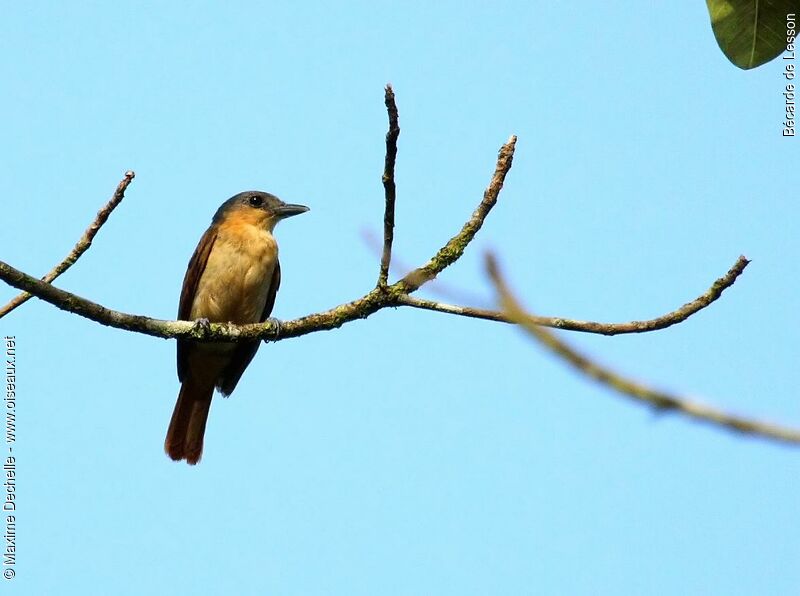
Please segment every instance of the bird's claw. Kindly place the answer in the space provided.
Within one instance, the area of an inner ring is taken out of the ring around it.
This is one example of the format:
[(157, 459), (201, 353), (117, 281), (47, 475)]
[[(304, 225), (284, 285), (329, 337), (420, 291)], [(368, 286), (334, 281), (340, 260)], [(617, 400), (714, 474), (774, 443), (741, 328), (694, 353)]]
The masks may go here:
[(282, 329), (282, 325), (280, 320), (274, 317), (270, 317), (265, 321), (271, 324), (274, 328), (274, 332), (273, 337), (269, 338), (265, 338), (265, 340), (271, 339), (276, 342), (281, 333)]
[(210, 332), (211, 327), (211, 323), (208, 318), (200, 318), (195, 320), (194, 325), (192, 329), (192, 333), (200, 337), (206, 337)]

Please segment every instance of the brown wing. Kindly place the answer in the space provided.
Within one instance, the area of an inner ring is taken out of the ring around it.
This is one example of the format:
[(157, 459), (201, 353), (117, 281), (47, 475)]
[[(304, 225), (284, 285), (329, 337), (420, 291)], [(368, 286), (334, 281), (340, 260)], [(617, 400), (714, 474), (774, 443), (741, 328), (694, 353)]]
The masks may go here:
[[(255, 355), (260, 345), (260, 341), (240, 342), (220, 378), (217, 386), (223, 395), (227, 396), (231, 394), (243, 373)], [(261, 323), (268, 318), (272, 311), (281, 280), (280, 264), (276, 261), (266, 302), (260, 319)]]
[[(217, 237), (216, 226), (211, 226), (203, 235), (189, 262), (184, 279), (179, 303), (178, 320), (191, 320), (191, 310), (199, 281), (206, 267), (207, 261)], [(189, 341), (184, 340), (177, 340), (177, 368), (179, 381), (183, 382), (186, 372)]]
[(260, 321), (263, 322), (269, 317), (274, 307), (275, 302), (278, 289), (279, 289), (281, 281), (281, 273), (280, 264), (277, 259), (274, 269), (270, 287)]

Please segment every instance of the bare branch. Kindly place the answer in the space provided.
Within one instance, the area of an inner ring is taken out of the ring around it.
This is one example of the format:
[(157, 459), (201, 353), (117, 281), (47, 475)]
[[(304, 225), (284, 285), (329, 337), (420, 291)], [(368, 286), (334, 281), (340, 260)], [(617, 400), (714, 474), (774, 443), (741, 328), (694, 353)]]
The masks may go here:
[[(75, 263), (86, 250), (90, 247), (95, 236), (108, 219), (111, 213), (122, 201), (126, 190), (135, 177), (135, 172), (127, 171), (124, 177), (119, 183), (113, 195), (106, 205), (99, 210), (94, 220), (85, 231), (72, 250), (64, 259), (41, 279), (45, 282), (50, 282), (54, 280)], [(15, 297), (5, 305), (0, 308), (0, 319), (31, 298), (31, 294), (24, 292)]]
[(394, 232), (396, 189), (394, 177), (397, 152), (397, 142), (400, 132), (398, 120), (398, 110), (396, 105), (394, 92), (391, 85), (385, 85), (385, 100), (389, 121), (389, 127), (386, 137), (386, 151), (384, 172), (382, 178), (385, 195), (384, 230), (384, 240), (377, 287), (383, 287), (387, 286)]
[(408, 273), (400, 282), (405, 293), (409, 294), (414, 292), (425, 283), (433, 279), (446, 268), (459, 259), (468, 245), (482, 226), (485, 219), (496, 203), (506, 176), (512, 165), (513, 158), (517, 137), (512, 135), (506, 144), (501, 147), (498, 156), (495, 172), (481, 202), (470, 218), (464, 225), (459, 233), (450, 239), (427, 264)]
[(280, 328), (270, 322), (246, 325), (212, 323), (204, 326), (194, 322), (161, 320), (112, 310), (39, 280), (0, 261), (0, 279), (17, 288), (26, 291), (59, 308), (108, 326), (164, 338), (181, 338), (217, 342), (261, 339), (267, 341), (278, 341), (318, 331), (334, 329), (348, 322), (365, 318), (383, 308), (400, 306), (399, 297), (419, 288), (419, 280), (430, 279), (447, 266), (459, 258), (482, 224), (497, 199), (505, 176), (510, 168), (516, 137), (512, 137), (500, 150), (495, 173), (481, 202), (460, 233), (449, 241), (427, 265), (412, 272), (401, 280), (389, 286), (377, 287), (360, 298), (334, 308), (280, 324)]
[[(724, 276), (716, 280), (706, 292), (694, 300), (671, 312), (651, 320), (617, 323), (606, 323), (551, 317), (529, 315), (531, 324), (540, 326), (612, 336), (621, 334), (640, 333), (660, 330), (684, 321), (694, 314), (705, 308), (718, 299), (724, 290), (732, 286), (750, 262), (744, 256), (740, 256), (736, 262)], [(508, 323), (513, 322), (502, 312), (479, 308), (451, 305), (407, 295), (403, 295), (398, 298), (400, 304), (416, 308), (475, 318)]]
[(102, 209), (68, 256), (41, 280), (35, 278), (0, 261), (0, 279), (24, 292), (0, 310), (0, 318), (33, 295), (62, 309), (108, 326), (163, 338), (177, 338), (216, 342), (259, 340), (276, 341), (337, 328), (348, 322), (366, 318), (383, 308), (405, 306), (494, 321), (520, 324), (533, 336), (583, 374), (616, 390), (631, 398), (661, 410), (675, 411), (704, 422), (735, 431), (800, 445), (800, 430), (778, 426), (741, 417), (639, 384), (596, 364), (561, 341), (544, 326), (608, 335), (654, 331), (682, 322), (719, 298), (725, 289), (732, 286), (749, 262), (741, 256), (726, 275), (716, 281), (703, 295), (674, 311), (652, 320), (621, 323), (601, 323), (531, 315), (524, 312), (505, 286), (494, 261), (489, 257), (487, 266), (503, 303), (503, 312), (458, 306), (417, 298), (410, 295), (460, 258), (496, 203), (513, 160), (517, 137), (513, 136), (500, 149), (494, 173), (480, 203), (466, 223), (426, 264), (412, 271), (391, 286), (387, 283), (391, 264), (396, 194), (394, 176), (399, 132), (398, 113), (392, 88), (388, 84), (385, 91), (385, 102), (389, 118), (383, 179), (385, 195), (384, 238), (379, 277), (376, 287), (361, 297), (328, 310), (278, 324), (271, 320), (263, 323), (246, 325), (161, 320), (112, 310), (54, 286), (50, 283), (73, 264), (90, 246), (94, 237), (123, 197), (134, 176), (134, 172), (127, 172), (108, 204)]
[[(494, 173), (480, 203), (462, 229), (441, 248), (425, 265), (414, 270), (392, 285), (387, 285), (391, 254), (395, 192), (393, 177), (399, 131), (393, 90), (386, 86), (386, 103), (390, 121), (387, 137), (386, 168), (384, 174), (386, 201), (384, 249), (381, 261), (381, 272), (377, 286), (362, 297), (322, 312), (312, 314), (278, 325), (270, 321), (248, 325), (214, 323), (203, 325), (198, 322), (161, 320), (112, 310), (35, 278), (0, 261), (0, 279), (13, 286), (67, 311), (108, 326), (163, 338), (180, 338), (214, 342), (256, 340), (275, 341), (297, 337), (313, 332), (334, 329), (354, 320), (363, 319), (384, 308), (407, 306), (503, 322), (511, 320), (506, 314), (494, 311), (443, 304), (409, 296), (415, 291), (461, 257), (465, 249), (473, 239), (496, 202), (512, 164), (516, 140), (514, 135), (500, 149)], [(670, 314), (649, 321), (612, 324), (577, 321), (567, 319), (534, 317), (527, 322), (572, 330), (608, 334), (640, 332), (660, 329), (680, 322), (719, 298), (723, 290), (732, 285), (748, 263), (742, 256), (730, 271), (702, 296)], [(119, 186), (111, 202), (99, 212), (95, 221), (67, 259), (65, 269), (85, 251), (113, 208), (121, 201), (125, 190), (133, 178), (133, 172), (129, 172)]]
[(496, 261), (490, 255), (487, 259), (487, 269), (509, 319), (520, 324), (531, 335), (557, 356), (565, 361), (582, 374), (638, 402), (646, 404), (661, 411), (673, 411), (710, 425), (741, 433), (793, 444), (800, 444), (800, 429), (781, 426), (734, 415), (710, 406), (691, 401), (681, 396), (654, 389), (629, 379), (611, 370), (596, 363), (578, 352), (549, 331), (534, 322), (537, 318), (525, 312), (509, 290), (499, 271)]

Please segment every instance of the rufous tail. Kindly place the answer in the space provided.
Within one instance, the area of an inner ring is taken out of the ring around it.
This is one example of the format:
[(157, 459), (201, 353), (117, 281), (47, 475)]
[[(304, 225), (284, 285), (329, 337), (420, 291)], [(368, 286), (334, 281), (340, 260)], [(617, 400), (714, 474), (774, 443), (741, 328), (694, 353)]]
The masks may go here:
[(202, 455), (204, 434), (211, 403), (214, 388), (213, 384), (207, 386), (196, 382), (188, 375), (182, 384), (169, 426), (167, 433), (164, 447), (167, 454), (172, 460), (179, 461), (185, 459), (187, 463), (193, 465), (198, 463)]

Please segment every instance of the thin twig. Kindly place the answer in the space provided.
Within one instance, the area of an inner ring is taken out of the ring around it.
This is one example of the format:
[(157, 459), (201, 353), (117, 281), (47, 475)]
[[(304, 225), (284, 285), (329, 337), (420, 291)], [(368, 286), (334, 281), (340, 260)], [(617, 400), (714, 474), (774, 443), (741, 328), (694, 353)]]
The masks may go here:
[(531, 335), (551, 351), (582, 374), (638, 402), (646, 404), (661, 411), (672, 411), (688, 416), (704, 423), (736, 432), (794, 444), (800, 444), (800, 429), (781, 426), (734, 415), (710, 406), (691, 401), (681, 396), (654, 389), (629, 379), (609, 369), (598, 364), (580, 353), (558, 338), (554, 333), (535, 323), (536, 317), (525, 312), (509, 290), (494, 259), (488, 255), (487, 260), (487, 269), (497, 291), (503, 308), (509, 319), (519, 324)]
[(512, 323), (505, 314), (499, 311), (476, 307), (472, 307), (453, 305), (432, 300), (409, 295), (403, 295), (398, 299), (401, 305), (419, 309), (432, 311), (478, 319), (506, 323)]
[(507, 174), (512, 165), (517, 137), (512, 135), (499, 151), (495, 172), (489, 185), (485, 191), (483, 199), (459, 233), (453, 237), (423, 266), (412, 271), (402, 278), (400, 282), (406, 294), (413, 293), (425, 283), (433, 279), (447, 267), (459, 259), (468, 245), (482, 226), (485, 219), (495, 204), (502, 188)]
[[(650, 320), (618, 323), (607, 323), (575, 320), (556, 317), (535, 316), (531, 315), (530, 323), (540, 326), (612, 336), (613, 335), (648, 332), (663, 329), (682, 322), (694, 314), (707, 307), (721, 296), (724, 290), (732, 286), (750, 262), (744, 256), (740, 256), (728, 272), (722, 277), (716, 280), (706, 292), (690, 302), (671, 312)], [(399, 298), (400, 305), (468, 317), (508, 323), (513, 322), (503, 312), (479, 308), (453, 305), (406, 295)]]
[(382, 288), (387, 286), (394, 232), (396, 189), (394, 176), (397, 151), (397, 143), (400, 132), (398, 117), (398, 111), (395, 100), (395, 95), (391, 85), (387, 84), (385, 88), (385, 103), (387, 110), (389, 122), (389, 126), (386, 136), (386, 151), (384, 172), (382, 178), (385, 195), (384, 230), (384, 241), (381, 259), (379, 277), (377, 286)]
[[(64, 259), (41, 279), (49, 284), (75, 263), (86, 250), (90, 247), (95, 236), (108, 219), (111, 213), (122, 201), (126, 190), (135, 177), (135, 172), (127, 171), (124, 177), (119, 183), (113, 195), (106, 205), (99, 210), (94, 220), (85, 231), (72, 250)], [(0, 319), (32, 297), (30, 293), (24, 292), (11, 299), (6, 305), (0, 307)]]

